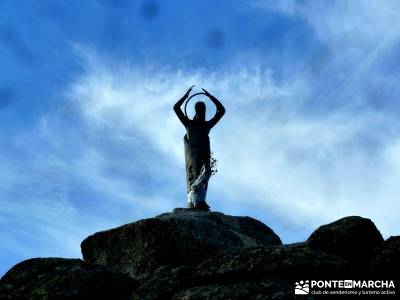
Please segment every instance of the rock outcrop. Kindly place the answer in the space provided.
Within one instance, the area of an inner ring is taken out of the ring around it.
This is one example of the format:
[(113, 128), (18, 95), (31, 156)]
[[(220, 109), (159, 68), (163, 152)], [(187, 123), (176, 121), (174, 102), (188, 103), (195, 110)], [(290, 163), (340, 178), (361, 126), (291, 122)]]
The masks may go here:
[(396, 274), (397, 277), (399, 277), (400, 263), (400, 236), (392, 236), (386, 240), (376, 252), (376, 254), (372, 262), (372, 271), (377, 274), (387, 276), (387, 274)]
[(313, 248), (342, 257), (346, 259), (353, 264), (355, 268), (364, 269), (369, 267), (369, 263), (373, 257), (376, 249), (382, 245), (383, 241), (383, 237), (371, 220), (357, 216), (352, 216), (343, 218), (329, 224), (321, 226), (311, 234), (307, 241), (308, 244)]
[(82, 242), (81, 247), (84, 260), (92, 263), (111, 266), (114, 270), (126, 273), (135, 278), (140, 278), (149, 274), (159, 267), (165, 265), (175, 266), (184, 265), (194, 265), (219, 251), (227, 248), (275, 245), (282, 245), (281, 240), (271, 229), (259, 221), (248, 217), (238, 217), (228, 216), (221, 213), (200, 211), (184, 209), (175, 209), (173, 213), (168, 213), (152, 218), (132, 223), (110, 230), (97, 233), (89, 237)]
[(133, 291), (137, 286), (135, 280), (126, 275), (110, 271), (107, 267), (89, 264), (79, 259), (49, 258), (36, 258), (26, 260), (18, 264), (5, 274), (1, 280), (0, 287), (0, 299), (126, 299)]
[(293, 294), (293, 282), (299, 278), (303, 278), (305, 274), (314, 278), (325, 278), (328, 271), (330, 276), (351, 272), (349, 263), (339, 257), (328, 255), (318, 250), (314, 250), (302, 242), (296, 245), (276, 246), (265, 246), (242, 248), (232, 248), (224, 250), (206, 260), (194, 267), (181, 267), (172, 269), (166, 268), (161, 268), (151, 275), (147, 279), (133, 294), (133, 299), (160, 299), (164, 297), (175, 299), (254, 299), (258, 298), (265, 299), (269, 296), (273, 299), (286, 299), (281, 297)]
[(363, 277), (386, 276), (398, 271), (400, 263), (400, 236), (392, 237), (385, 241), (371, 220), (358, 217), (347, 217), (320, 227), (305, 242), (283, 245), (277, 235), (263, 223), (248, 217), (235, 217), (222, 214), (175, 208), (174, 212), (139, 221), (92, 235), (81, 243), (84, 261), (77, 259), (44, 258), (27, 260), (13, 267), (0, 281), (0, 299), (186, 299), (292, 299), (294, 295), (294, 281), (309, 278), (327, 279), (338, 278), (346, 279)]

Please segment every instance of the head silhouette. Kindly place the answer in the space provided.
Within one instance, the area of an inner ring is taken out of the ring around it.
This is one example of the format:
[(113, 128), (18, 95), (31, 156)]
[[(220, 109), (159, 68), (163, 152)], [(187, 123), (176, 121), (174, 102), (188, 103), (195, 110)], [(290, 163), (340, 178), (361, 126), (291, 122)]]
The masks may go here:
[(206, 106), (204, 102), (200, 101), (195, 103), (195, 113), (194, 120), (203, 121), (205, 121), (206, 113)]

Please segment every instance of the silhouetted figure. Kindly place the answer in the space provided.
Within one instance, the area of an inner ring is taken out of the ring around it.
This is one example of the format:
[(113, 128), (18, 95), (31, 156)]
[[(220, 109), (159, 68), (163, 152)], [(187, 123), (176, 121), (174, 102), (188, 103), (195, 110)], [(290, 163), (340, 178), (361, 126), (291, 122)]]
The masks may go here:
[(214, 117), (206, 122), (206, 106), (204, 102), (200, 101), (195, 104), (195, 115), (192, 121), (181, 110), (182, 105), (188, 97), (193, 87), (193, 85), (186, 93), (174, 106), (174, 110), (182, 123), (185, 127), (187, 132), (184, 137), (186, 170), (187, 188), (189, 199), (189, 207), (199, 209), (210, 210), (205, 200), (208, 180), (211, 175), (210, 154), (211, 156), (209, 136), (210, 129), (215, 126), (225, 113), (225, 109), (219, 100), (213, 96), (207, 91), (203, 89), (205, 95), (209, 97), (216, 106), (216, 113)]

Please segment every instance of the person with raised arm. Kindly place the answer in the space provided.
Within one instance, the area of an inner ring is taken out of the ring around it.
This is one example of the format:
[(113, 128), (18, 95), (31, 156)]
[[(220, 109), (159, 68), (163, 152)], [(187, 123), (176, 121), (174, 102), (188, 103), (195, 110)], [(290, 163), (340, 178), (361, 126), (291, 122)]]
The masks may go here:
[(210, 130), (216, 125), (225, 113), (225, 108), (219, 100), (203, 88), (203, 93), (216, 105), (216, 112), (213, 118), (206, 120), (206, 106), (204, 102), (200, 101), (195, 103), (195, 116), (191, 119), (183, 113), (181, 106), (189, 96), (191, 91), (194, 86), (191, 86), (182, 98), (175, 103), (174, 110), (180, 120), (186, 129), (186, 133), (184, 137), (186, 172), (187, 190), (189, 198), (188, 203), (189, 208), (192, 208), (209, 211), (209, 207), (205, 200), (209, 177), (212, 175), (211, 164), (211, 155), (209, 135)]

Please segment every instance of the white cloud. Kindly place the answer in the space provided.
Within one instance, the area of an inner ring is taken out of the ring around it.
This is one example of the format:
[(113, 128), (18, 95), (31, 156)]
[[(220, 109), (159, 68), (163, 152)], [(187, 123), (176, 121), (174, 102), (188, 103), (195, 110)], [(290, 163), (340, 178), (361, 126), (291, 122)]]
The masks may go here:
[(328, 43), (331, 47), (340, 48), (344, 50), (352, 45), (357, 47), (366, 44), (377, 44), (388, 35), (393, 34), (399, 36), (398, 28), (399, 28), (398, 20), (400, 16), (400, 3), (395, 0), (372, 0), (366, 1), (360, 0), (348, 1), (344, 0), (328, 1), (320, 0), (314, 1), (281, 0), (276, 1), (262, 0), (251, 0), (246, 3), (251, 9), (263, 9), (288, 15), (302, 18), (310, 24), (322, 39)]
[[(30, 162), (19, 162), (15, 160), (2, 159), (2, 165), (6, 167), (9, 160), (13, 163), (6, 170), (2, 170), (1, 175), (7, 175), (8, 181), (2, 181), (0, 188), (1, 198), (0, 223), (6, 229), (1, 232), (1, 239), (10, 241), (2, 244), (2, 248), (16, 253), (27, 258), (32, 250), (28, 244), (34, 244), (38, 252), (44, 255), (56, 255), (58, 251), (70, 255), (74, 254), (78, 257), (79, 253), (76, 248), (76, 243), (79, 243), (79, 213), (67, 197), (69, 185), (64, 163), (50, 154), (43, 160), (33, 152)], [(53, 241), (50, 246), (49, 241)]]
[[(399, 180), (399, 167), (396, 146), (400, 141), (397, 137), (382, 135), (379, 149), (373, 152), (359, 141), (363, 137), (393, 122), (387, 116), (367, 110), (355, 114), (350, 111), (342, 111), (323, 116), (305, 116), (300, 106), (312, 88), (311, 83), (300, 79), (280, 85), (274, 82), (269, 71), (263, 71), (256, 66), (240, 66), (217, 70), (179, 70), (131, 65), (121, 65), (117, 68), (108, 68), (101, 58), (89, 59), (87, 71), (72, 84), (69, 96), (80, 109), (82, 114), (92, 128), (105, 127), (117, 136), (122, 132), (140, 131), (158, 151), (161, 157), (177, 167), (167, 171), (161, 170), (163, 175), (171, 174), (171, 185), (180, 179), (173, 175), (183, 170), (183, 160), (182, 137), (185, 131), (172, 111), (173, 103), (184, 94), (186, 88), (194, 84), (207, 88), (225, 104), (228, 113), (211, 133), (212, 147), (219, 161), (219, 173), (212, 179), (211, 188), (213, 196), (226, 197), (226, 212), (230, 212), (229, 201), (244, 207), (248, 204), (257, 205), (271, 211), (280, 222), (300, 227), (310, 224), (310, 228), (346, 215), (361, 215), (373, 219), (385, 235), (395, 234), (399, 224), (396, 218), (391, 217), (398, 207), (393, 198), (395, 182)], [(157, 175), (157, 165), (152, 174)], [(90, 58), (97, 56), (86, 53)]]
[[(348, 1), (344, 0), (330, 1), (298, 1), (294, 0), (282, 1), (255, 0), (247, 2), (248, 6), (259, 11), (265, 10), (265, 13), (278, 12), (291, 17), (302, 19), (311, 28), (318, 38), (319, 42), (328, 48), (331, 56), (322, 69), (324, 71), (317, 76), (326, 81), (332, 80), (332, 75), (339, 76), (340, 80), (336, 84), (336, 90), (329, 90), (329, 95), (323, 93), (320, 97), (351, 97), (356, 98), (371, 82), (375, 83), (380, 81), (382, 76), (376, 68), (375, 63), (392, 51), (397, 44), (400, 37), (400, 2), (395, 0), (388, 0), (382, 1), (376, 0), (364, 1), (360, 0)], [(352, 99), (352, 104), (356, 106), (361, 99)], [(392, 79), (384, 78), (386, 82)]]
[[(79, 243), (88, 234), (170, 210), (174, 207), (185, 205), (184, 161), (182, 140), (184, 129), (172, 111), (172, 106), (192, 84), (206, 88), (222, 100), (228, 112), (211, 133), (212, 148), (218, 160), (218, 174), (211, 179), (209, 197), (211, 206), (229, 214), (245, 214), (257, 217), (277, 231), (284, 242), (301, 241), (318, 226), (347, 215), (359, 215), (371, 218), (385, 236), (398, 234), (399, 222), (395, 213), (398, 209), (397, 188), (400, 177), (400, 154), (399, 122), (383, 111), (379, 113), (368, 106), (353, 110), (366, 102), (364, 91), (371, 79), (388, 84), (397, 84), (396, 78), (388, 78), (374, 69), (374, 62), (388, 52), (399, 36), (397, 24), (392, 26), (399, 10), (392, 9), (397, 2), (387, 2), (387, 6), (378, 6), (376, 2), (336, 2), (334, 9), (319, 7), (313, 0), (307, 9), (295, 2), (286, 1), (273, 8), (290, 15), (301, 16), (314, 28), (322, 42), (330, 48), (331, 56), (319, 78), (311, 78), (299, 72), (287, 79), (275, 82), (273, 70), (262, 67), (262, 59), (245, 52), (229, 66), (218, 69), (179, 69), (140, 62), (135, 64), (99, 56), (87, 49), (77, 48), (85, 70), (68, 87), (66, 94), (72, 107), (65, 107), (42, 118), (35, 128), (16, 135), (10, 143), (26, 156), (13, 159), (0, 157), (0, 224), (6, 228), (0, 236), (3, 241), (2, 251), (16, 253), (21, 256), (79, 256)], [(329, 97), (348, 102), (346, 106), (321, 115), (310, 113), (307, 102), (315, 96), (315, 85), (323, 88), (318, 92), (319, 100)], [(333, 88), (324, 88), (331, 74), (343, 74), (343, 80)], [(70, 124), (76, 120), (76, 112), (82, 117), (85, 126)], [(102, 149), (100, 140), (112, 149)], [(290, 66), (290, 61), (281, 61), (282, 65)], [(374, 19), (374, 27), (366, 20)]]
[[(372, 219), (385, 236), (397, 234), (400, 223), (395, 212), (399, 209), (397, 188), (400, 177), (400, 153), (399, 122), (387, 111), (378, 112), (368, 105), (366, 90), (373, 84), (390, 89), (397, 85), (398, 77), (389, 77), (377, 68), (377, 63), (393, 50), (400, 37), (400, 1), (395, 1), (295, 1), (251, 1), (251, 6), (280, 12), (290, 17), (300, 18), (311, 27), (328, 54), (315, 74), (310, 75), (305, 68), (295, 68), (289, 56), (283, 55), (278, 62), (290, 76), (278, 82), (274, 80), (274, 71), (264, 67), (263, 50), (255, 48), (229, 59), (230, 63), (216, 69), (179, 69), (147, 62), (133, 63), (97, 55), (89, 49), (76, 48), (84, 70), (67, 88), (66, 96), (70, 101), (41, 118), (40, 122), (30, 129), (17, 131), (4, 147), (10, 147), (0, 155), (0, 216), (2, 253), (12, 253), (21, 258), (36, 256), (79, 256), (79, 244), (88, 234), (170, 210), (174, 207), (185, 205), (184, 161), (182, 140), (184, 129), (172, 111), (173, 104), (193, 84), (198, 84), (196, 88), (204, 87), (221, 99), (228, 112), (211, 133), (212, 148), (218, 160), (218, 174), (211, 179), (209, 195), (211, 207), (229, 214), (245, 214), (259, 218), (274, 229), (287, 242), (303, 240), (317, 226), (347, 215), (361, 215)], [(325, 104), (326, 98), (342, 103), (324, 114), (313, 114), (311, 102)]]

